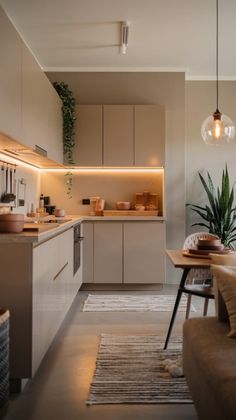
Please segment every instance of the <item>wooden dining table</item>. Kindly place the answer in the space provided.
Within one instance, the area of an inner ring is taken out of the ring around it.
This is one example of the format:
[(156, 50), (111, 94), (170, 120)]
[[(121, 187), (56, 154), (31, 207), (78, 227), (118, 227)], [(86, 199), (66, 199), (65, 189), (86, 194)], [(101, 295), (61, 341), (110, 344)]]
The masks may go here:
[(186, 279), (188, 274), (191, 269), (196, 269), (200, 268), (205, 269), (209, 269), (211, 264), (211, 258), (207, 256), (202, 257), (198, 255), (193, 257), (188, 254), (182, 250), (166, 250), (166, 253), (173, 265), (177, 268), (181, 268), (183, 271), (181, 279), (179, 285), (175, 302), (170, 322), (165, 342), (164, 349), (166, 349), (170, 338), (173, 326), (182, 294), (183, 292), (189, 293), (189, 289), (185, 285)]

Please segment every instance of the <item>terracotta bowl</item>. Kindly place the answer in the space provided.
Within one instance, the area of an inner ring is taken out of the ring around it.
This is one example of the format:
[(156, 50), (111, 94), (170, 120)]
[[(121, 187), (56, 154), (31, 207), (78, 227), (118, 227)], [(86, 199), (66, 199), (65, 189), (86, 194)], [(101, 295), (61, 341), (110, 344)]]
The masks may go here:
[(221, 239), (208, 237), (209, 238), (199, 238), (198, 242), (198, 246), (203, 247), (201, 246), (208, 247), (208, 249), (212, 247), (217, 247), (222, 245), (221, 243)]
[(19, 233), (23, 231), (24, 225), (24, 215), (22, 214), (15, 214), (11, 213), (9, 214), (4, 214), (0, 215), (0, 232), (3, 233)]

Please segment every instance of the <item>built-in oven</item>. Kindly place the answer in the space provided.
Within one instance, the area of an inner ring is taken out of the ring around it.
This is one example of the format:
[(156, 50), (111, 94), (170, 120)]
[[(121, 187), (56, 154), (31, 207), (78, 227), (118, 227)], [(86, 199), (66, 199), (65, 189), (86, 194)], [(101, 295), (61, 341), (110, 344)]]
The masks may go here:
[(81, 258), (81, 242), (83, 239), (83, 237), (81, 235), (81, 224), (78, 224), (74, 226), (74, 259), (73, 257), (74, 263), (74, 271), (73, 269), (74, 275), (75, 275), (78, 270), (80, 266)]

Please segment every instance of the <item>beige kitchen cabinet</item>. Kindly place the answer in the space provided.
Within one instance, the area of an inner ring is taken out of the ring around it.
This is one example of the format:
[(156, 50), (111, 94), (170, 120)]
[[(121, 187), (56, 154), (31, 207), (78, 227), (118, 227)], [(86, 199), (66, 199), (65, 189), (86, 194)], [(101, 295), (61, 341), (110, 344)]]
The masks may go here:
[(82, 282), (82, 266), (74, 276), (73, 271), (73, 227), (35, 246), (31, 242), (0, 243), (1, 264), (0, 295), (1, 306), (8, 308), (11, 315), (10, 342), (10, 375), (12, 382), (19, 386), (22, 378), (31, 378), (34, 374), (55, 336)]
[(75, 139), (74, 158), (76, 166), (109, 166), (113, 167), (126, 166), (164, 166), (165, 162), (165, 114), (164, 107), (156, 105), (79, 105), (77, 108), (77, 118), (75, 132)]
[(93, 257), (93, 245), (94, 229), (94, 225), (93, 223), (85, 222), (87, 223), (82, 223), (82, 234), (83, 238), (82, 249), (82, 258), (83, 262), (82, 275), (82, 279), (83, 283), (93, 283), (94, 268)]
[(101, 166), (103, 163), (103, 155), (102, 120), (103, 112), (102, 105), (77, 105), (76, 108), (75, 137), (75, 144), (73, 152), (73, 156), (75, 163), (79, 166)]
[(63, 150), (63, 120), (61, 106), (62, 108), (62, 103), (60, 98), (53, 86), (46, 77), (45, 83), (47, 84), (47, 94), (48, 122), (47, 149), (49, 158), (63, 164), (64, 155)]
[(127, 284), (131, 283), (135, 284), (152, 284), (165, 283), (165, 223), (162, 221), (131, 221), (117, 222), (106, 221), (102, 222), (83, 222), (84, 229), (83, 234), (84, 238), (83, 249), (84, 254), (83, 259), (83, 283), (106, 283)]
[(0, 54), (1, 58), (0, 73), (0, 133), (6, 134), (14, 139), (18, 140), (22, 139), (21, 103), (21, 52), (22, 42), (20, 37), (3, 10), (0, 6)]
[(103, 151), (104, 155), (103, 162), (104, 166), (134, 166), (134, 134), (133, 111), (133, 105), (103, 105), (103, 112)]
[(165, 166), (165, 112), (163, 107), (156, 105), (135, 105), (135, 159), (134, 157), (135, 166)]
[(163, 283), (165, 278), (165, 226), (163, 222), (153, 222), (149, 223), (143, 222), (133, 222), (131, 223), (124, 223), (124, 277), (123, 281), (125, 284), (132, 283), (150, 284), (159, 283)]
[(32, 344), (32, 374), (34, 374), (51, 343), (71, 303), (72, 298), (70, 287), (73, 277), (73, 228), (64, 233), (40, 245), (33, 250), (33, 316), (32, 331), (33, 335)]
[(122, 283), (122, 223), (111, 222), (109, 223), (104, 222), (94, 223), (94, 280), (93, 278), (94, 283)]
[(37, 150), (38, 146), (48, 157), (61, 163), (63, 162), (62, 124), (61, 105), (60, 99), (55, 90), (43, 72), (27, 47), (23, 44), (22, 51), (22, 115), (23, 137), (23, 143)]

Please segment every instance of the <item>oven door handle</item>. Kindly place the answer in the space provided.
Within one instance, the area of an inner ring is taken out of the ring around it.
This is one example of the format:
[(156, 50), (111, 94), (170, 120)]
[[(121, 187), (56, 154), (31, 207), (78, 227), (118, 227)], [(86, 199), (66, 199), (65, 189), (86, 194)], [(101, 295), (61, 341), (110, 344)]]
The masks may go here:
[(84, 237), (79, 237), (75, 239), (74, 242), (74, 243), (78, 243), (82, 241), (83, 241)]

